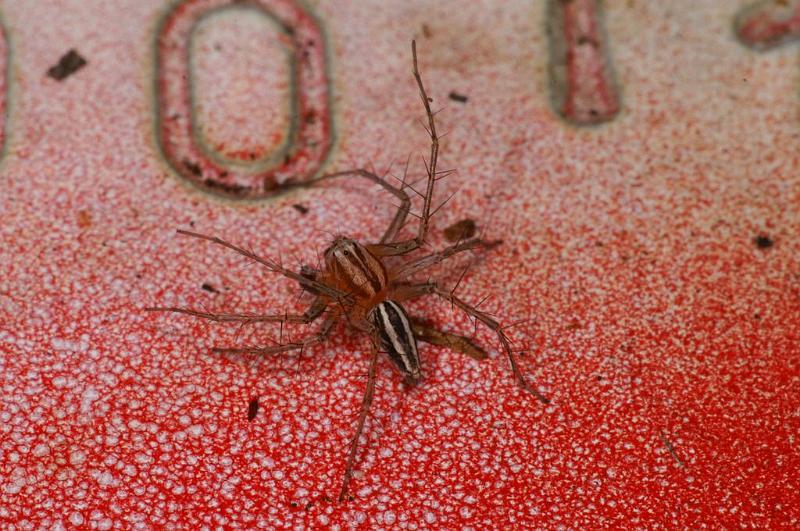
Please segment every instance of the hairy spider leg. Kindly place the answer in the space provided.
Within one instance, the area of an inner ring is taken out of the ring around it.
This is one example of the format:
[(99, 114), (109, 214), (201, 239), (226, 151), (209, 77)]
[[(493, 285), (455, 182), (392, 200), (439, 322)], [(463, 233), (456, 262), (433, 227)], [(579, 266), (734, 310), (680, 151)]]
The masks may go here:
[(398, 270), (393, 272), (394, 279), (397, 280), (408, 277), (426, 268), (441, 262), (459, 253), (479, 248), (486, 249), (490, 249), (500, 244), (501, 240), (484, 240), (480, 238), (472, 238), (447, 247), (435, 253), (417, 258), (402, 265)]
[(188, 236), (208, 241), (215, 244), (232, 250), (265, 266), (271, 271), (279, 273), (299, 283), (303, 286), (321, 295), (323, 295), (335, 300), (345, 300), (349, 298), (349, 294), (336, 289), (302, 275), (284, 267), (275, 261), (258, 256), (253, 252), (230, 243), (217, 237), (210, 236), (190, 231), (180, 229), (176, 231), (182, 235)]
[(348, 454), (342, 486), (339, 497), (341, 503), (347, 496), (350, 481), (353, 474), (353, 469), (357, 451), (358, 443), (363, 431), (366, 419), (374, 397), (374, 392), (377, 369), (377, 364), (379, 351), (376, 345), (376, 340), (371, 337), (372, 355), (368, 372), (368, 379), (359, 414), (356, 431), (354, 436), (350, 442), (350, 448)]
[(405, 223), (408, 214), (410, 210), (411, 202), (409, 197), (405, 190), (395, 187), (384, 179), (364, 169), (352, 169), (323, 175), (309, 180), (303, 183), (303, 186), (309, 186), (321, 181), (339, 177), (350, 176), (358, 176), (369, 180), (379, 185), (384, 189), (395, 196), (400, 202), (394, 217), (381, 239), (379, 244), (387, 244), (393, 241)]
[(212, 352), (219, 353), (242, 353), (265, 354), (274, 354), (292, 351), (293, 350), (303, 350), (314, 344), (323, 342), (327, 337), (336, 321), (338, 320), (338, 315), (325, 320), (317, 333), (308, 336), (298, 341), (267, 347), (216, 347), (212, 348)]
[(374, 250), (375, 253), (385, 256), (405, 254), (424, 246), (427, 236), (431, 215), (431, 208), (434, 186), (437, 179), (437, 167), (439, 148), (439, 137), (436, 130), (434, 114), (430, 106), (432, 99), (428, 97), (419, 71), (415, 40), (412, 41), (413, 74), (418, 86), (420, 97), (424, 106), (428, 122), (426, 129), (431, 139), (431, 144), (429, 158), (426, 164), (427, 178), (426, 190), (423, 196), (423, 206), (418, 227), (418, 232), (416, 237), (408, 240), (395, 242), (381, 242), (383, 248)]
[(146, 307), (144, 311), (155, 312), (168, 312), (185, 314), (217, 322), (238, 322), (244, 324), (263, 322), (292, 323), (307, 324), (311, 323), (323, 314), (328, 305), (327, 301), (321, 297), (316, 297), (308, 309), (302, 314), (291, 314), (287, 313), (279, 314), (224, 313), (212, 313), (181, 307)]
[(487, 352), (477, 345), (468, 337), (439, 330), (417, 320), (412, 319), (412, 327), (416, 338), (421, 341), (434, 345), (441, 346), (466, 355), (478, 361), (484, 360), (488, 357)]
[(495, 332), (509, 360), (514, 377), (518, 386), (534, 395), (542, 403), (549, 404), (549, 400), (534, 387), (528, 383), (519, 368), (509, 340), (499, 323), (487, 314), (468, 304), (450, 292), (442, 289), (434, 282), (429, 282), (420, 284), (409, 284), (397, 286), (392, 294), (393, 299), (401, 301), (415, 298), (424, 295), (433, 294), (449, 302), (482, 323), (490, 329)]
[[(380, 343), (380, 327), (376, 322), (371, 343), (372, 349), (372, 359), (370, 363), (367, 384), (361, 404), (355, 434), (351, 440), (342, 485), (342, 489), (339, 494), (340, 503), (346, 498), (353, 472), (359, 442), (375, 393), (375, 382), (379, 350), (376, 345)], [(409, 339), (413, 341), (418, 338), (429, 343), (448, 347), (465, 354), (477, 360), (486, 359), (486, 352), (465, 337), (436, 330), (419, 322), (412, 321), (406, 324), (405, 328), (410, 327), (413, 332)], [(407, 383), (415, 383), (418, 377), (419, 369), (417, 358), (417, 374), (416, 379), (404, 371)], [(391, 328), (397, 326), (395, 322), (387, 326)], [(387, 304), (400, 305), (391, 301)], [(414, 344), (413, 349), (416, 355), (416, 348)], [(408, 329), (404, 335), (408, 335)]]
[(367, 179), (379, 185), (399, 199), (401, 203), (392, 221), (378, 244), (367, 246), (371, 252), (377, 256), (395, 256), (408, 253), (421, 247), (425, 244), (431, 216), (431, 205), (435, 181), (437, 180), (437, 166), (439, 147), (439, 137), (436, 131), (434, 114), (431, 109), (430, 104), (431, 99), (427, 95), (418, 67), (415, 41), (412, 41), (413, 72), (427, 116), (428, 122), (426, 129), (431, 139), (430, 157), (426, 165), (427, 179), (426, 190), (423, 196), (423, 207), (416, 238), (402, 241), (394, 241), (405, 222), (410, 210), (410, 198), (403, 188), (398, 188), (392, 185), (384, 179), (364, 169), (349, 170), (327, 174), (306, 181), (299, 185), (308, 186), (332, 178), (347, 176), (359, 176)]
[(433, 188), (436, 178), (436, 168), (438, 160), (439, 144), (439, 138), (436, 131), (434, 115), (430, 106), (431, 99), (427, 95), (418, 67), (418, 62), (416, 50), (416, 43), (413, 39), (412, 42), (413, 74), (416, 80), (428, 120), (428, 130), (431, 140), (431, 145), (429, 159), (427, 167), (428, 175), (427, 187), (425, 195), (422, 213), (417, 237), (416, 239), (417, 247), (423, 246), (427, 235), (431, 204), (433, 192)]

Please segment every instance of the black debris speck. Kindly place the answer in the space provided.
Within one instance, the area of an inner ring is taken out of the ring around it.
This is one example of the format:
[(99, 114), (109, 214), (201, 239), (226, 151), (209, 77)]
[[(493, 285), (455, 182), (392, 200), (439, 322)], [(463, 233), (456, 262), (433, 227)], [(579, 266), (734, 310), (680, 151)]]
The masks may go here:
[(70, 49), (66, 54), (62, 56), (57, 64), (48, 69), (47, 74), (50, 77), (58, 81), (61, 81), (74, 73), (86, 65), (87, 61), (73, 49)]
[(763, 234), (759, 234), (761, 235), (756, 236), (753, 240), (756, 246), (760, 249), (767, 249), (773, 246), (775, 242), (768, 236)]
[(300, 204), (295, 204), (291, 206), (300, 213), (304, 215), (309, 212), (309, 208), (304, 205)]
[(448, 96), (450, 100), (455, 101), (461, 103), (466, 103), (468, 100), (468, 96), (458, 93), (454, 91), (451, 91)]
[(212, 285), (208, 283), (203, 283), (202, 286), (201, 286), (203, 290), (213, 293), (218, 293), (218, 290)]
[(187, 159), (184, 159), (182, 162), (186, 169), (190, 171), (194, 175), (198, 177), (202, 175), (202, 169), (198, 164)]
[(258, 397), (253, 397), (250, 401), (248, 407), (248, 412), (247, 416), (249, 421), (254, 420), (258, 412), (259, 408), (259, 401)]

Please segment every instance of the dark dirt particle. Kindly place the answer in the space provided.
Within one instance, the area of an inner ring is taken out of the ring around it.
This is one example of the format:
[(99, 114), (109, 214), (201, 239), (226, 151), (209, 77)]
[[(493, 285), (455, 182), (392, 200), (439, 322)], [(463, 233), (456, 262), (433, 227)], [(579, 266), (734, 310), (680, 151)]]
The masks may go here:
[(307, 214), (309, 210), (309, 208), (304, 205), (300, 204), (295, 204), (291, 206), (296, 210), (303, 215)]
[(768, 249), (774, 245), (774, 240), (768, 236), (764, 234), (759, 234), (752, 240), (759, 249)]
[(461, 103), (466, 103), (468, 100), (468, 96), (459, 93), (454, 91), (451, 91), (448, 96), (450, 100), (455, 101)]
[(218, 291), (214, 286), (209, 283), (203, 283), (201, 286), (203, 290), (213, 293), (218, 293)]
[(248, 421), (253, 421), (257, 414), (259, 409), (259, 401), (258, 397), (253, 397), (249, 402), (248, 407), (248, 411), (247, 415)]
[(250, 188), (242, 185), (222, 183), (211, 178), (207, 178), (202, 182), (206, 187), (212, 190), (218, 191), (232, 195), (244, 196)]
[(282, 27), (287, 36), (294, 36), (296, 32), (295, 28), (292, 26), (287, 24), (283, 24)]
[(476, 224), (474, 220), (466, 218), (451, 225), (444, 230), (444, 235), (447, 240), (451, 242), (454, 242), (471, 238), (476, 234)]
[(57, 81), (61, 81), (74, 73), (86, 65), (87, 61), (73, 49), (70, 49), (67, 53), (62, 56), (57, 64), (48, 69), (47, 75)]
[(202, 169), (198, 164), (187, 159), (184, 159), (182, 162), (185, 168), (189, 171), (194, 175), (198, 177), (202, 175)]

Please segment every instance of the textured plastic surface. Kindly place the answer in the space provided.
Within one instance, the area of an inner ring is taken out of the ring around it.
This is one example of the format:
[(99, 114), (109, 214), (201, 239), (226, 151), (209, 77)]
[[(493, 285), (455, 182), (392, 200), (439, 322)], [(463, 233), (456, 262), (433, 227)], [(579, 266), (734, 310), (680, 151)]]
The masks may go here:
[[(504, 244), (476, 258), (458, 291), (496, 313), (505, 323), (533, 319), (508, 331), (528, 351), (520, 363), (552, 403), (546, 407), (517, 389), (491, 335), (479, 328), (475, 338), (492, 349), (485, 363), (423, 344), (424, 381), (408, 391), (385, 359), (381, 360), (376, 398), (358, 458), (352, 502), (335, 504), (369, 359), (364, 338), (339, 326), (328, 343), (299, 355), (222, 357), (210, 354), (212, 345), (264, 344), (279, 337), (277, 326), (234, 327), (141, 311), (150, 304), (178, 304), (223, 311), (282, 311), (302, 308), (298, 287), (223, 250), (174, 234), (177, 227), (218, 235), (295, 266), (315, 260), (335, 231), (374, 240), (391, 217), (391, 199), (358, 180), (256, 201), (238, 202), (198, 190), (164, 157), (157, 133), (156, 35), (171, 6), (158, 0), (0, 2), (8, 43), (6, 146), (0, 177), (0, 520), (3, 528), (215, 526), (468, 527), (786, 527), (799, 525), (800, 349), (800, 196), (797, 50), (789, 46), (759, 53), (737, 42), (733, 21), (744, 2), (605, 2), (605, 48), (612, 57), (621, 110), (603, 126), (584, 128), (565, 122), (551, 105), (546, 9), (543, 2), (312, 2), (308, 7), (324, 30), (334, 139), (326, 169), (373, 165), (379, 172), (412, 154), (412, 177), (420, 178), (426, 145), (422, 111), (411, 75), (409, 40), (417, 36), (422, 69), (443, 131), (442, 164), (459, 172), (438, 184), (437, 200), (459, 191), (434, 220), (432, 247), (443, 246), (445, 227), (466, 217)], [(284, 141), (281, 130), (242, 118), (229, 101), (251, 92), (286, 112), (291, 96), (260, 67), (279, 75), (287, 68), (254, 52), (251, 35), (270, 25), (248, 17), (242, 32), (228, 31), (235, 16), (227, 12), (217, 21), (205, 19), (198, 60), (202, 121), (211, 139), (268, 151)], [(445, 304), (423, 298), (408, 309), (444, 328), (471, 333), (472, 323)], [(88, 64), (59, 83), (45, 73), (73, 47)], [(468, 261), (460, 258), (431, 272), (436, 279), (453, 284)], [(248, 422), (248, 403), (258, 396), (260, 411)], [(451, 90), (468, 97), (466, 103), (447, 99)], [(283, 329), (284, 337), (300, 337), (300, 328)], [(238, 78), (213, 84), (215, 74)]]

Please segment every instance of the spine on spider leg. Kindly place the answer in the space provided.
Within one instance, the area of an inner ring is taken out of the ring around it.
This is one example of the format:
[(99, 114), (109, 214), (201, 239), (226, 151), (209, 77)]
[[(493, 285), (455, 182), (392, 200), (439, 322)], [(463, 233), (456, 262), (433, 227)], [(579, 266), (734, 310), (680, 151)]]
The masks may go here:
[(374, 326), (382, 348), (389, 356), (392, 361), (409, 380), (416, 382), (421, 377), (419, 357), (416, 341), (409, 318), (402, 306), (394, 301), (386, 300), (375, 306), (369, 315), (370, 322)]

